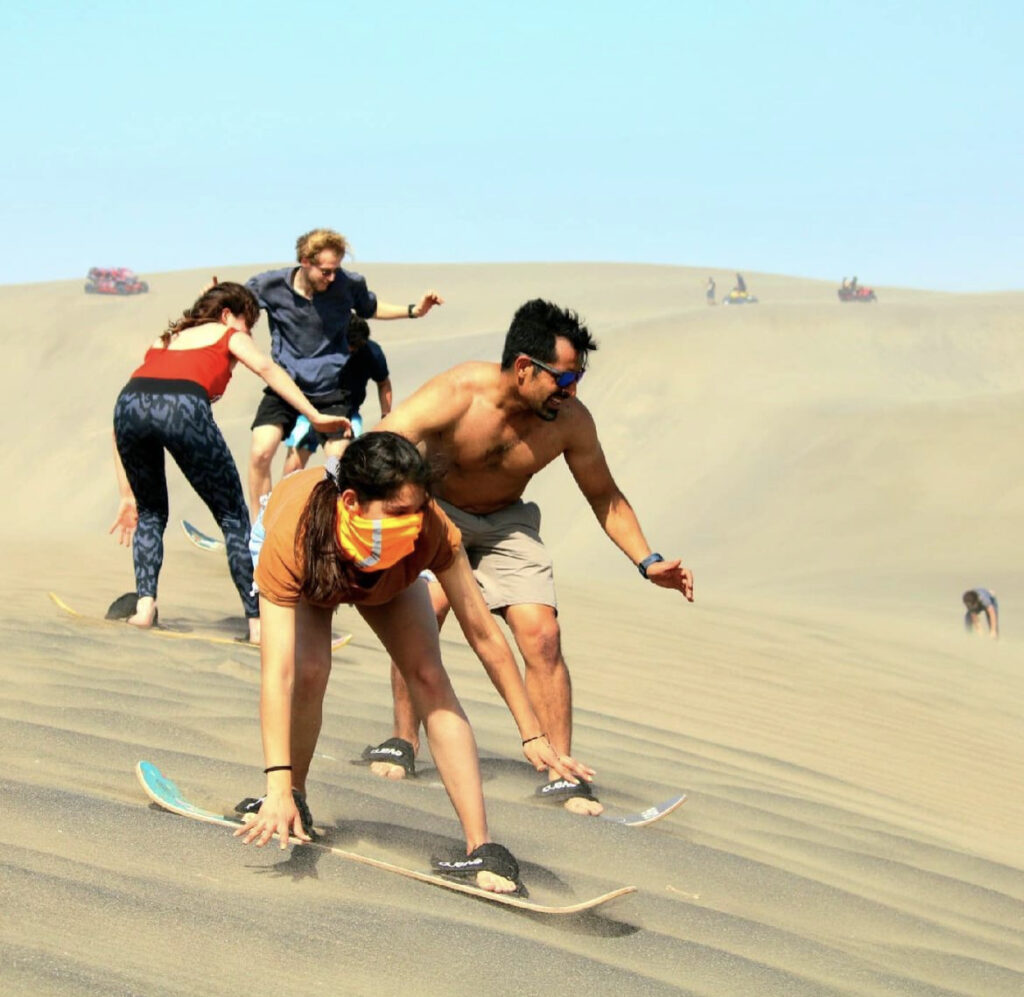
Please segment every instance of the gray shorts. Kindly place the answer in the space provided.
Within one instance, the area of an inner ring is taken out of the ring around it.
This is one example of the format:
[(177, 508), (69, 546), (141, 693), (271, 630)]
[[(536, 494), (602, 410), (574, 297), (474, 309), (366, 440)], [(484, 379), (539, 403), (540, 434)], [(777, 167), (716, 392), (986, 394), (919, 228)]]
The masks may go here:
[(541, 604), (557, 609), (552, 562), (539, 534), (541, 513), (536, 503), (519, 501), (488, 515), (473, 514), (439, 500), (439, 504), (462, 533), (462, 542), (489, 609), (493, 611), (520, 604)]

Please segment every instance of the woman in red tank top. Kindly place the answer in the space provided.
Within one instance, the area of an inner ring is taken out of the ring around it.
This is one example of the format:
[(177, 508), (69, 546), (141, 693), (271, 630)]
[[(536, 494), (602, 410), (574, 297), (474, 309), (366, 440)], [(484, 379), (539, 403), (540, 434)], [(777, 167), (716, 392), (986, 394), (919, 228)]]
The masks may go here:
[(163, 557), (163, 535), (169, 514), (164, 462), (167, 451), (210, 509), (224, 534), (230, 571), (248, 619), (250, 640), (259, 641), (258, 601), (252, 593), (252, 564), (248, 549), (249, 515), (235, 462), (212, 416), (211, 403), (222, 395), (239, 360), (325, 434), (348, 427), (346, 418), (322, 414), (302, 393), (291, 377), (253, 344), (250, 331), (260, 316), (258, 302), (249, 290), (234, 282), (213, 285), (155, 341), (119, 396), (114, 411), (115, 464), (121, 499), (110, 533), (118, 532), (119, 543), (132, 546), (136, 581), (135, 601), (125, 596), (116, 601), (133, 625), (150, 628), (157, 620), (157, 585)]

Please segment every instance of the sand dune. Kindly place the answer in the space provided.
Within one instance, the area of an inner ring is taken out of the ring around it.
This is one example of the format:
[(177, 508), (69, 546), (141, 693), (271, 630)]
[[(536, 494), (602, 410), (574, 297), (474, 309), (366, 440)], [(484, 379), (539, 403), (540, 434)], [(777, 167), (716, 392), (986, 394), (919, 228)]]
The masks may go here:
[[(0, 287), (11, 401), (5, 419), (0, 687), (0, 838), (3, 842), (0, 988), (24, 994), (210, 994), (256, 987), (282, 993), (546, 994), (568, 992), (725, 995), (1015, 995), (1024, 989), (1024, 802), (1024, 661), (1017, 609), (1024, 601), (1024, 494), (1017, 455), (1024, 407), (1024, 294), (954, 295), (881, 287), (877, 305), (839, 304), (832, 283), (747, 273), (757, 307), (706, 308), (703, 269), (600, 265), (357, 266), (385, 300), (404, 302), (433, 285), (449, 302), (427, 321), (375, 325), (401, 398), (431, 373), (467, 358), (497, 359), (506, 322), (520, 301), (539, 294), (579, 309), (601, 343), (580, 394), (595, 413), (611, 466), (657, 550), (682, 555), (697, 573), (697, 604), (648, 588), (603, 535), (563, 466), (549, 468), (531, 485), (556, 560), (566, 652), (575, 681), (577, 754), (595, 766), (608, 808), (626, 812), (685, 790), (691, 798), (674, 816), (641, 831), (581, 820), (530, 802), (536, 779), (521, 760), (510, 718), (456, 631), (445, 632), (446, 659), (480, 741), (492, 832), (515, 851), (538, 894), (572, 899), (632, 882), (640, 891), (595, 915), (555, 921), (522, 915), (303, 850), (252, 852), (214, 829), (150, 810), (133, 778), (137, 759), (155, 761), (201, 804), (218, 810), (259, 789), (258, 658), (242, 648), (172, 641), (62, 616), (45, 596), (52, 589), (94, 616), (132, 584), (130, 556), (105, 535), (116, 505), (110, 457), (112, 402), (152, 336), (204, 286), (208, 270), (148, 276), (153, 293), (128, 300), (83, 295), (80, 282)], [(337, 616), (356, 639), (337, 655), (310, 792), (316, 816), (344, 846), (415, 866), (459, 842), (458, 826), (426, 756), (418, 784), (382, 784), (349, 761), (389, 728), (387, 659), (354, 613)], [(239, 606), (221, 559), (192, 548), (172, 523), (161, 585), (161, 616), (181, 627), (232, 635), (241, 629)], [(215, 413), (242, 468), (261, 382), (240, 369)], [(977, 583), (997, 590), (1004, 615), (1003, 641), (964, 637), (958, 595)], [(213, 530), (212, 519), (173, 469), (171, 512)], [(245, 279), (256, 266), (217, 268), (220, 278)]]

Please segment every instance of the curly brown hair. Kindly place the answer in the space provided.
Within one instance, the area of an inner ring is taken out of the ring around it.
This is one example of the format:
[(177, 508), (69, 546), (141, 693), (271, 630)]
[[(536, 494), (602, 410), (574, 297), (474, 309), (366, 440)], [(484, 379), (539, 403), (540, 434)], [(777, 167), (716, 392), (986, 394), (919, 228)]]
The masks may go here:
[(176, 320), (171, 320), (161, 337), (164, 347), (168, 346), (171, 340), (183, 330), (207, 323), (219, 321), (221, 314), (226, 307), (234, 316), (245, 318), (251, 331), (259, 319), (260, 309), (256, 297), (245, 286), (231, 282), (222, 282), (209, 288)]

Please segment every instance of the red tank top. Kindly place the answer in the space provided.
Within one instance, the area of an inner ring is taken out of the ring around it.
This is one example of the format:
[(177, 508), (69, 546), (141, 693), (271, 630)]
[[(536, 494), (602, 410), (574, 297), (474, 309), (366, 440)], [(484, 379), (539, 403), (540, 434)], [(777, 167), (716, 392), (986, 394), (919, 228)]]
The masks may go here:
[(224, 392), (232, 374), (232, 355), (227, 347), (230, 337), (240, 330), (228, 328), (222, 337), (213, 344), (195, 349), (173, 350), (160, 346), (152, 347), (146, 352), (143, 364), (131, 376), (167, 380), (187, 380), (196, 382), (205, 389), (211, 402), (216, 401)]

